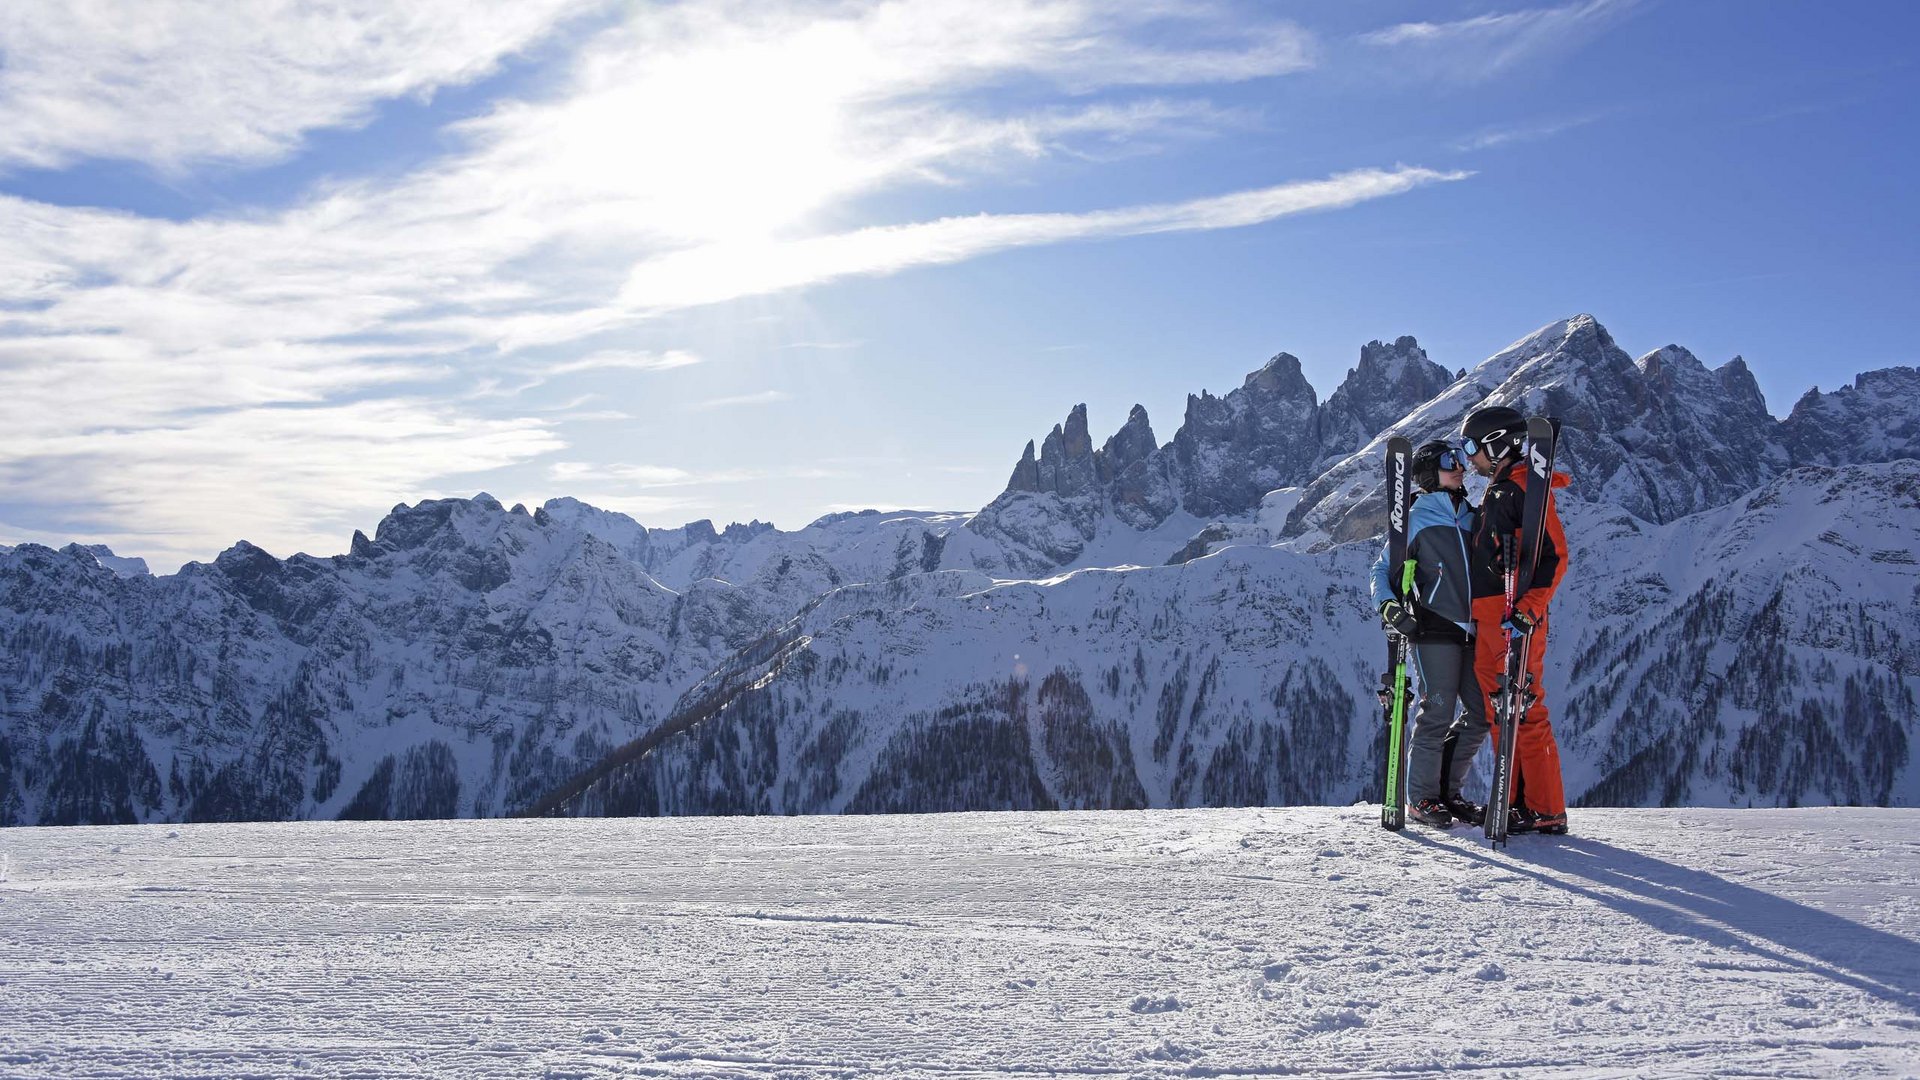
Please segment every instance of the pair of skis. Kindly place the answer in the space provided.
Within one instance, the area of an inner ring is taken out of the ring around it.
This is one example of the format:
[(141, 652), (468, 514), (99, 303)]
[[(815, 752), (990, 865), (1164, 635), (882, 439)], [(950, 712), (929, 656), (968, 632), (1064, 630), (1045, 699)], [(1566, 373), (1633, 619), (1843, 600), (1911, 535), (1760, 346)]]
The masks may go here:
[[(1405, 823), (1405, 802), (1402, 778), (1404, 735), (1411, 694), (1407, 671), (1410, 642), (1403, 635), (1388, 629), (1388, 669), (1382, 678), (1381, 699), (1385, 708), (1388, 737), (1381, 825), (1388, 830), (1401, 830)], [(1397, 436), (1388, 439), (1386, 465), (1389, 497), (1388, 568), (1396, 598), (1406, 604), (1413, 591), (1415, 562), (1407, 558), (1409, 543), (1408, 527), (1412, 498), (1411, 461), (1413, 447), (1409, 439)]]
[(1523, 452), (1527, 476), (1520, 533), (1500, 538), (1507, 621), (1506, 669), (1493, 697), (1493, 720), (1500, 730), (1484, 823), (1485, 838), (1496, 848), (1506, 846), (1513, 795), (1514, 767), (1518, 728), (1536, 697), (1527, 666), (1534, 630), (1515, 632), (1510, 621), (1535, 576), (1552, 485), (1552, 470), (1558, 432), (1557, 421), (1535, 416), (1527, 421), (1527, 440)]
[[(1529, 472), (1519, 536), (1504, 538), (1504, 582), (1509, 619), (1535, 574), (1550, 491), (1558, 422), (1536, 416), (1528, 420), (1524, 458)], [(1485, 835), (1495, 847), (1506, 845), (1518, 724), (1533, 700), (1526, 664), (1532, 633), (1518, 634), (1508, 630), (1506, 674), (1494, 698), (1495, 719), (1500, 729), (1492, 788), (1484, 823)], [(1386, 713), (1388, 740), (1381, 825), (1394, 831), (1405, 827), (1405, 807), (1402, 772), (1405, 725), (1411, 698), (1406, 669), (1410, 642), (1390, 630), (1388, 665), (1380, 694)], [(1412, 596), (1415, 563), (1407, 558), (1412, 488), (1410, 471), (1412, 446), (1409, 439), (1395, 436), (1388, 440), (1386, 458), (1387, 490), (1389, 494), (1388, 567), (1395, 576), (1395, 594), (1404, 604)]]

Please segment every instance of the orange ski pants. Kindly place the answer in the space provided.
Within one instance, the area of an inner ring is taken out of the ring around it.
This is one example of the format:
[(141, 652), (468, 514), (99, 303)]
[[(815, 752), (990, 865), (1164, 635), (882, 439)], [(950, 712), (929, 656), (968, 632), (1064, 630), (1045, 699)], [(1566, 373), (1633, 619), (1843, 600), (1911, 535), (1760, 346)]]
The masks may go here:
[[(1566, 812), (1559, 754), (1545, 702), (1543, 672), (1548, 626), (1543, 620), (1533, 633), (1526, 663), (1534, 701), (1516, 732), (1514, 791), (1523, 793), (1525, 806), (1541, 815), (1556, 815)], [(1471, 601), (1475, 628), (1475, 673), (1486, 702), (1492, 745), (1498, 749), (1500, 733), (1495, 704), (1498, 689), (1505, 676), (1507, 659), (1507, 633), (1501, 628), (1507, 611), (1505, 597), (1481, 597)]]

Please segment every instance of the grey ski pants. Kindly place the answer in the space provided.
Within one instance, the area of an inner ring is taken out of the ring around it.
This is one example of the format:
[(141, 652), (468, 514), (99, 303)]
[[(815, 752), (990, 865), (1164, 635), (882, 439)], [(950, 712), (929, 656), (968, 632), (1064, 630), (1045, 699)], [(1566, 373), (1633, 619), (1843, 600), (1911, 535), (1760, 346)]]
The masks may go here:
[(1472, 642), (1433, 641), (1416, 643), (1413, 649), (1420, 695), (1411, 735), (1406, 790), (1409, 803), (1428, 798), (1442, 799), (1458, 793), (1474, 757), (1487, 738), (1489, 727), (1484, 701), (1474, 673)]

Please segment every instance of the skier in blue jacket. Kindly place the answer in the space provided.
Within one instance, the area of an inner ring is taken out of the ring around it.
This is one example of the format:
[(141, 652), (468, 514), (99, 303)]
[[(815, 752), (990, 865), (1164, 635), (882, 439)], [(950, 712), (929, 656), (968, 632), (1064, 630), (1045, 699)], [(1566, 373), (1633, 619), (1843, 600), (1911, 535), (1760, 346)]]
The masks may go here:
[(1483, 821), (1484, 808), (1461, 797), (1460, 786), (1489, 729), (1484, 697), (1475, 678), (1468, 546), (1476, 524), (1475, 509), (1465, 496), (1465, 456), (1447, 442), (1429, 442), (1414, 452), (1411, 475), (1421, 492), (1410, 508), (1407, 557), (1416, 563), (1414, 592), (1403, 600), (1395, 595), (1391, 582), (1400, 575), (1389, 564), (1385, 545), (1371, 570), (1371, 597), (1388, 630), (1407, 636), (1412, 644), (1420, 692), (1404, 777), (1409, 816), (1418, 823), (1445, 828), (1457, 820), (1476, 825)]

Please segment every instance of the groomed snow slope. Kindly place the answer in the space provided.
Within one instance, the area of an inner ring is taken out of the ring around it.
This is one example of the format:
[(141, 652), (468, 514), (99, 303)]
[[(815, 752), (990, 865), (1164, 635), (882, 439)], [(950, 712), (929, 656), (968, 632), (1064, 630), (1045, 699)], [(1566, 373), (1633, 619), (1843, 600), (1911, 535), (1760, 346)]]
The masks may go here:
[(229, 824), (8, 830), (0, 840), (0, 1072), (8, 1076), (749, 1076), (1112, 1074), (1126, 1075), (1909, 1076), (1920, 1071), (1920, 811), (1866, 809), (1577, 811), (1572, 838), (1516, 837), (1507, 853), (1490, 855), (1473, 831), (1387, 833), (1364, 807), (941, 815), (899, 817)]

